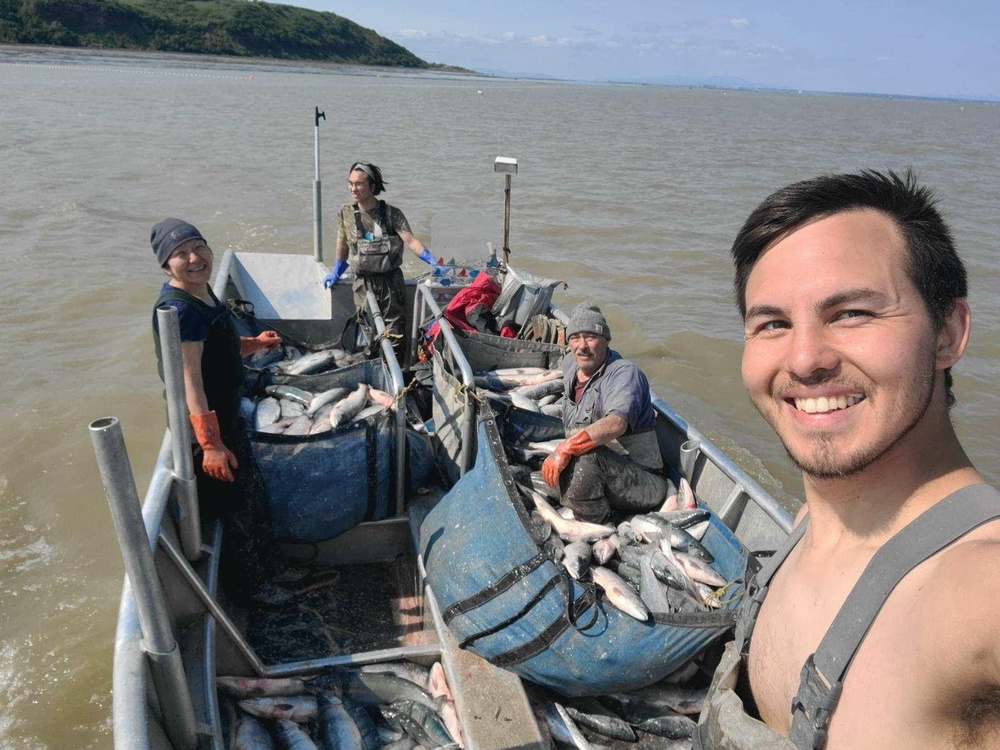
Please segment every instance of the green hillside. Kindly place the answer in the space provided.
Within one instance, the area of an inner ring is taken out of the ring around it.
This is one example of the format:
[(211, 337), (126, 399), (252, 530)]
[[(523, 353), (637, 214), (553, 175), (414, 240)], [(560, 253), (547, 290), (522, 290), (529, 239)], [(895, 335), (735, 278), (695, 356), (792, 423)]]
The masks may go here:
[(0, 0), (0, 43), (34, 44), (265, 57), (421, 68), (432, 67), (401, 46), (336, 14), (251, 0)]

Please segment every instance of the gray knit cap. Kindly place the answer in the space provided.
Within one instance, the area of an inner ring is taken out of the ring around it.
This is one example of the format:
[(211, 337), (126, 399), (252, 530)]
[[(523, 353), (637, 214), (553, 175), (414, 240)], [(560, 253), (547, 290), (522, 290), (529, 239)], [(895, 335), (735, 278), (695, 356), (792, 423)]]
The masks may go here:
[(153, 226), (151, 233), (151, 245), (157, 260), (161, 267), (165, 265), (173, 252), (182, 244), (193, 239), (197, 239), (207, 243), (197, 228), (182, 220), (174, 218), (168, 218)]
[(610, 329), (606, 319), (599, 307), (588, 301), (580, 304), (573, 309), (568, 325), (565, 330), (565, 336), (567, 340), (575, 333), (586, 332), (598, 334), (609, 340), (611, 339)]

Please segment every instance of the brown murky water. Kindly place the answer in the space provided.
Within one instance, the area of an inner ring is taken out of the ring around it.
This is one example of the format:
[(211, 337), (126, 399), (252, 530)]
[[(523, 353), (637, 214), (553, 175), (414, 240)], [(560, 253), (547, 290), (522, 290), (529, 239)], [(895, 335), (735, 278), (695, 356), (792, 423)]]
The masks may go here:
[(194, 221), (216, 248), (310, 253), (312, 245), (313, 106), (326, 110), (322, 139), (326, 217), (347, 197), (343, 171), (360, 157), (384, 166), (389, 200), (403, 208), (415, 232), (443, 255), (483, 257), (486, 239), (500, 246), (502, 181), (490, 167), (497, 154), (517, 157), (511, 236), (514, 261), (531, 272), (567, 280), (566, 305), (590, 298), (608, 311), (616, 347), (639, 361), (656, 391), (785, 503), (793, 505), (801, 484), (776, 439), (746, 400), (738, 373), (742, 331), (730, 297), (729, 243), (746, 215), (772, 188), (822, 172), (913, 165), (938, 192), (971, 274), (975, 325), (969, 352), (956, 369), (956, 425), (972, 458), (992, 483), (1000, 481), (995, 439), (1000, 407), (1000, 265), (994, 248), (1000, 232), (1000, 106), (976, 103), (440, 78), (252, 63), (213, 64), (189, 58), (0, 48), (0, 280), (0, 382), (4, 385), (0, 453), (0, 746), (16, 748), (110, 748), (111, 649), (123, 570), (86, 428), (94, 418), (113, 414), (122, 420), (141, 493), (162, 439), (163, 409), (149, 335), (151, 305), (162, 279), (148, 246), (149, 226), (168, 214)]

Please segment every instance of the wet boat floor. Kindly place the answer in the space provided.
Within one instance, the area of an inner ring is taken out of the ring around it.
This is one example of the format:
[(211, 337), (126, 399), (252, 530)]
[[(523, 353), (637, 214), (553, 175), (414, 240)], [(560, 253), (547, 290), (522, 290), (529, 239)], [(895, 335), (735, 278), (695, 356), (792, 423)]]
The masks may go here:
[(423, 597), (419, 595), (418, 575), (415, 555), (400, 555), (395, 561), (322, 567), (299, 588), (293, 602), (281, 608), (253, 607), (248, 613), (246, 633), (249, 642), (265, 663), (277, 663), (335, 656), (430, 642), (434, 639), (433, 630), (427, 631), (423, 614)]

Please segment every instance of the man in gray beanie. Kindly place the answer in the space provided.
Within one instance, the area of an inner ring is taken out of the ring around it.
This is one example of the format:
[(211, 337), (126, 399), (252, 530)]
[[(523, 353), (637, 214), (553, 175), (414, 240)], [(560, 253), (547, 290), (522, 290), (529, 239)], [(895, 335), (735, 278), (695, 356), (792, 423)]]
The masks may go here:
[[(667, 484), (662, 472), (663, 465), (654, 430), (655, 418), (647, 379), (635, 364), (609, 348), (611, 334), (606, 318), (598, 307), (586, 301), (574, 308), (565, 332), (570, 351), (562, 363), (566, 400), (563, 415), (567, 437), (543, 463), (543, 479), (551, 486), (561, 488), (562, 504), (573, 510), (576, 518), (596, 522), (604, 520), (613, 508), (633, 513), (652, 510), (660, 506), (666, 494)], [(618, 451), (610, 447), (616, 440)]]

